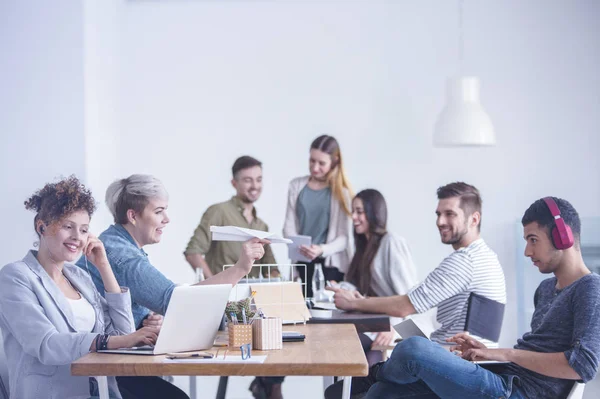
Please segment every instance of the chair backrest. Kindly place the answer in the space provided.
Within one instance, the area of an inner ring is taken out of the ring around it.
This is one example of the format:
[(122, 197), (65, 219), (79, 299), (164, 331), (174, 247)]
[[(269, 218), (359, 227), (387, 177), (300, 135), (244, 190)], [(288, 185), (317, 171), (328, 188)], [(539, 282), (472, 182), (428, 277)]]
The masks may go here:
[(8, 376), (8, 370), (6, 362), (6, 358), (4, 350), (3, 339), (2, 331), (0, 329), (0, 399), (9, 399)]
[(475, 293), (471, 293), (468, 301), (467, 318), (466, 316), (465, 330), (474, 335), (494, 342), (498, 342), (502, 326), (504, 313), (505, 305), (499, 302), (490, 299)]
[(568, 399), (583, 399), (583, 396), (585, 385), (586, 384), (582, 383), (575, 382), (572, 389), (569, 394), (567, 398)]

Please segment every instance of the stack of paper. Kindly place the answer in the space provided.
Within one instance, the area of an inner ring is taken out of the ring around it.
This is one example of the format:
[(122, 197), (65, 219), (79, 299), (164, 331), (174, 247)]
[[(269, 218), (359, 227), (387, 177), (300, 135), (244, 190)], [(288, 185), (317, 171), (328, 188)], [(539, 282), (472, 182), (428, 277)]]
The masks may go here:
[(212, 233), (212, 241), (246, 241), (253, 238), (265, 239), (270, 241), (272, 243), (282, 243), (291, 244), (293, 240), (286, 239), (276, 234), (268, 232), (234, 226), (211, 226), (210, 229)]

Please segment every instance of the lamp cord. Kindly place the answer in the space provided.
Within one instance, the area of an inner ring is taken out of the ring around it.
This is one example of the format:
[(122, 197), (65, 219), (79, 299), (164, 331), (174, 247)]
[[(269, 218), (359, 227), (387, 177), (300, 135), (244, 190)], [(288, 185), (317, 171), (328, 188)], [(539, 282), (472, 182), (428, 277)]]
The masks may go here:
[(459, 32), (458, 39), (458, 45), (459, 67), (459, 76), (462, 76), (464, 73), (464, 15), (463, 17), (464, 9), (464, 0), (458, 0), (458, 28)]

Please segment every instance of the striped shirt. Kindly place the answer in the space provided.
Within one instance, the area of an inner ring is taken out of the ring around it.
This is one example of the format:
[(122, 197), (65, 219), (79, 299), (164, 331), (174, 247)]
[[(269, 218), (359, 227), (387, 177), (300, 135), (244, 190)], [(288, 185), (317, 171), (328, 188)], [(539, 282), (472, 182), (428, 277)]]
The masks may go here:
[[(466, 247), (458, 249), (443, 260), (441, 264), (428, 275), (424, 281), (409, 292), (408, 297), (418, 313), (422, 313), (434, 307), (438, 307), (437, 320), (442, 326), (431, 334), (431, 340), (440, 343), (460, 332), (464, 331), (466, 320), (469, 295), (473, 292), (506, 305), (506, 289), (503, 271), (496, 254), (488, 246), (481, 237)], [(482, 339), (480, 340), (488, 346), (497, 347), (497, 343)]]

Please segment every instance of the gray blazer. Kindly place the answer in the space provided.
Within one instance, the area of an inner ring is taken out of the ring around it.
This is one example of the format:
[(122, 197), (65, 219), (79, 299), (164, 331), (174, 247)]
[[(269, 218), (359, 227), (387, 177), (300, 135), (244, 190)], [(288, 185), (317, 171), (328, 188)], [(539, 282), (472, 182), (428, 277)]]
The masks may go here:
[[(55, 398), (88, 398), (90, 394), (89, 378), (72, 376), (70, 370), (71, 363), (89, 352), (90, 346), (97, 334), (125, 335), (135, 331), (131, 309), (131, 300), (128, 289), (122, 289), (122, 293), (106, 293), (106, 300), (100, 295), (86, 272), (71, 264), (65, 264), (63, 272), (75, 288), (90, 302), (96, 313), (96, 321), (92, 333), (77, 332), (74, 326), (74, 316), (67, 299), (36, 259), (37, 251), (30, 251), (23, 260), (9, 264), (0, 269), (0, 327), (2, 331), (9, 372), (10, 398), (20, 399)], [(114, 377), (108, 377), (109, 389), (121, 398)]]

